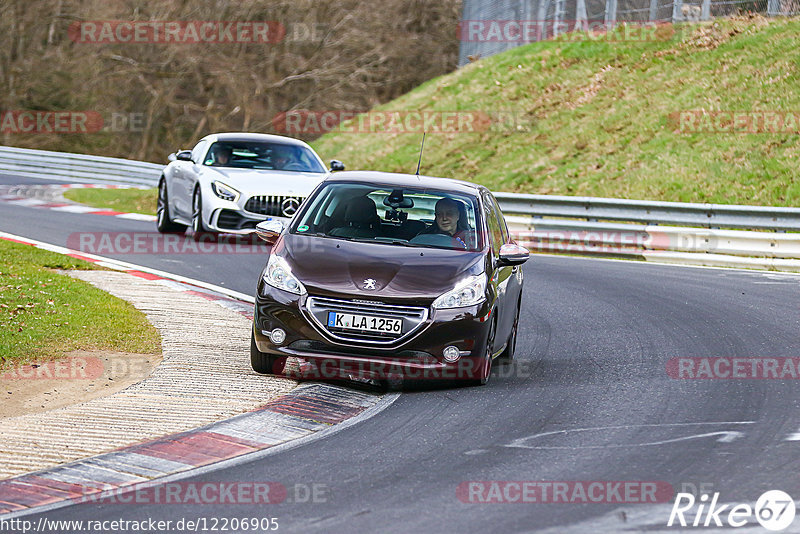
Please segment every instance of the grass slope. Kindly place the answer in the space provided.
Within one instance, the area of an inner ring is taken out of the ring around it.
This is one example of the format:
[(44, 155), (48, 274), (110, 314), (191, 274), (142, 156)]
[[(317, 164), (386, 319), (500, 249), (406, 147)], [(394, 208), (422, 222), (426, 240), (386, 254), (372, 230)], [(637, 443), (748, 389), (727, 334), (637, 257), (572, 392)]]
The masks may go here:
[(160, 353), (160, 335), (141, 312), (128, 303), (86, 283), (57, 272), (66, 269), (93, 269), (92, 264), (66, 256), (38, 249), (28, 245), (0, 240), (0, 369), (16, 363), (57, 357), (73, 350), (92, 350), (96, 349), (147, 354)]
[[(533, 43), (470, 64), (450, 74), (432, 80), (376, 110), (508, 111), (517, 117), (520, 128), (478, 133), (439, 133), (427, 136), (422, 169), (425, 174), (459, 178), (482, 183), (497, 191), (683, 201), (789, 206), (800, 204), (798, 165), (800, 149), (798, 134), (680, 133), (670, 114), (686, 110), (770, 110), (800, 111), (798, 68), (800, 64), (800, 22), (796, 19), (773, 19), (746, 16), (681, 28), (670, 38), (671, 27), (664, 28), (663, 39), (646, 42), (611, 42), (607, 40)], [(417, 134), (332, 132), (313, 143), (318, 152), (344, 161), (349, 169), (370, 169), (414, 173), (421, 136)]]
[(157, 188), (143, 189), (107, 189), (78, 188), (66, 190), (64, 197), (70, 200), (91, 206), (127, 213), (138, 213), (155, 215), (157, 196)]

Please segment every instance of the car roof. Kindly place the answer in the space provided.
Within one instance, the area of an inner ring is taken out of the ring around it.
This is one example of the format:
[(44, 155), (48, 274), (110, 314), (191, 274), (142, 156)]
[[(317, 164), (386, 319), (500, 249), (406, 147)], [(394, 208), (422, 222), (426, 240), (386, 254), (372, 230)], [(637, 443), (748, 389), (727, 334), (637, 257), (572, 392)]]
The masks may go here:
[(392, 187), (419, 187), (475, 195), (486, 189), (482, 186), (470, 182), (454, 179), (419, 175), (373, 171), (343, 171), (330, 174), (324, 182), (341, 182), (371, 184)]
[(301, 146), (308, 146), (305, 142), (294, 138), (278, 135), (257, 133), (237, 132), (226, 132), (207, 135), (203, 139), (211, 141), (244, 141), (248, 142), (252, 141), (278, 143)]

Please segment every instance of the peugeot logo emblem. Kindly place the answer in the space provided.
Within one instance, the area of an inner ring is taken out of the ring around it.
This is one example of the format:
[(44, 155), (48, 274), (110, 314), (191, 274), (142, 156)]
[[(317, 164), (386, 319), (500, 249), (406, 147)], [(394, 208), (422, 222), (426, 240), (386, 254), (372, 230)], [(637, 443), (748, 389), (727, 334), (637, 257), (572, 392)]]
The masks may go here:
[(375, 290), (376, 288), (376, 281), (373, 279), (369, 278), (364, 280), (364, 289), (367, 290)]
[(293, 197), (288, 197), (283, 200), (281, 206), (282, 214), (287, 217), (292, 217), (297, 211), (300, 205), (300, 201)]

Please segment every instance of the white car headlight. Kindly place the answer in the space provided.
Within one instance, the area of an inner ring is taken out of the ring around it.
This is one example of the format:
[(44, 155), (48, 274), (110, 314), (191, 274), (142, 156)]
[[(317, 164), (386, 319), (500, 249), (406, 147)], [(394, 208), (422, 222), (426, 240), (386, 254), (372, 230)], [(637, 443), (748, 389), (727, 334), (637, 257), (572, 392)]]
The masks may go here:
[(283, 257), (272, 254), (269, 259), (263, 277), (264, 282), (269, 285), (278, 289), (299, 295), (305, 294), (306, 290), (302, 283), (294, 277), (288, 264)]
[(235, 202), (239, 197), (239, 192), (231, 187), (223, 183), (218, 181), (214, 181), (211, 185), (213, 191), (219, 198)]
[(474, 305), (485, 301), (486, 275), (482, 273), (468, 278), (457, 285), (454, 289), (443, 294), (434, 301), (433, 307), (437, 309), (443, 309), (464, 307)]

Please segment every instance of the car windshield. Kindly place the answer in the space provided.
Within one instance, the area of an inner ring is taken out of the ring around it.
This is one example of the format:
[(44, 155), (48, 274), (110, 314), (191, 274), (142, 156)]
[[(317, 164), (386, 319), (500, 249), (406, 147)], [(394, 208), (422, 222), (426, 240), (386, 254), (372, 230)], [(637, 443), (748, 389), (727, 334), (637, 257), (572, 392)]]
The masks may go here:
[(479, 251), (484, 241), (478, 216), (480, 212), (476, 197), (446, 191), (408, 187), (400, 188), (366, 184), (340, 183), (328, 183), (310, 199), (309, 208), (292, 224), (291, 233), (400, 246), (409, 246), (439, 248), (467, 251)]
[(309, 148), (298, 145), (251, 141), (218, 141), (211, 145), (203, 162), (206, 166), (275, 170), (320, 173), (326, 173), (325, 169), (313, 152)]

